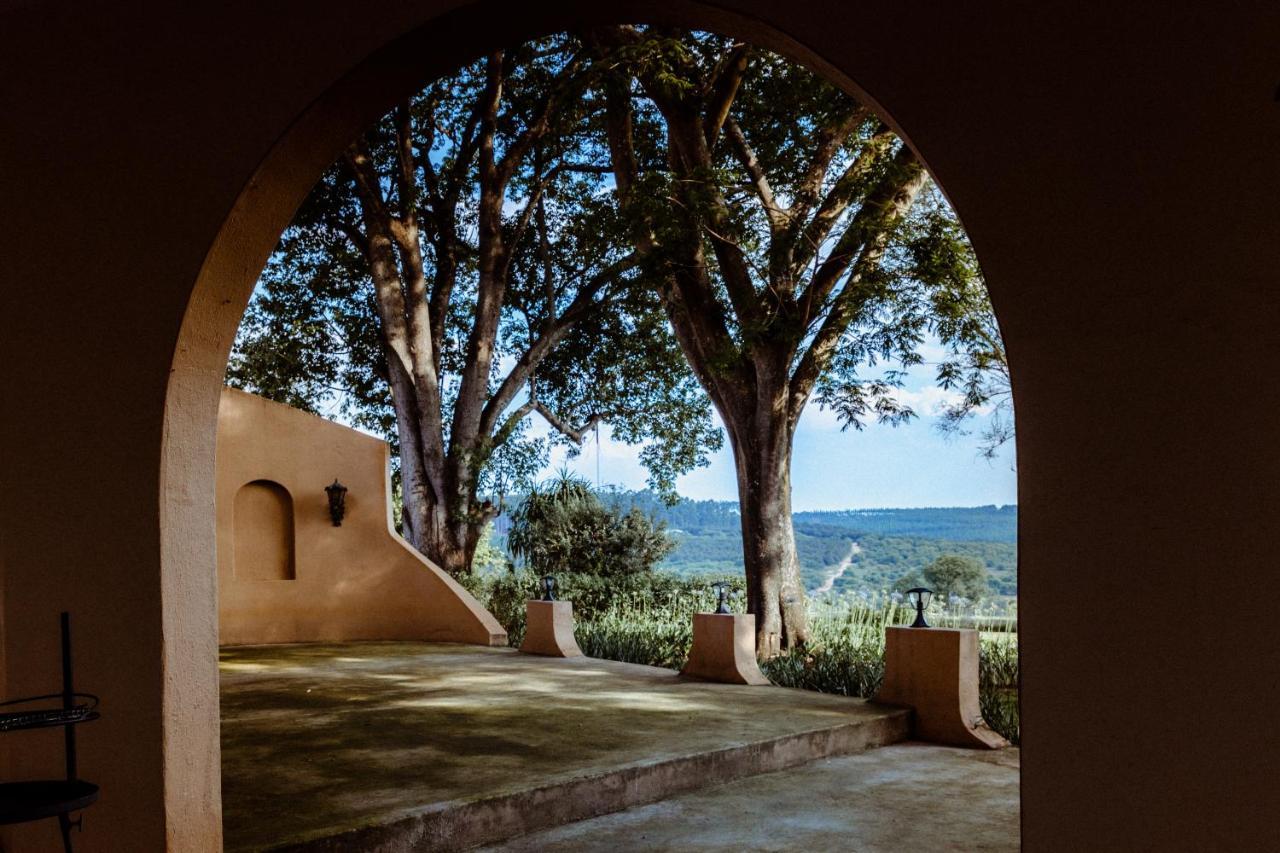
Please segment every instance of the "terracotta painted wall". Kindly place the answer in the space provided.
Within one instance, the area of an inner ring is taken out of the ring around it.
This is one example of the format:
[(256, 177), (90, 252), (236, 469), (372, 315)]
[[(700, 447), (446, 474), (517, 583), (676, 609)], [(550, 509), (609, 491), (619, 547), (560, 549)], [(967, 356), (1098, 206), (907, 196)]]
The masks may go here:
[[(505, 645), (507, 635), (493, 617), (448, 575), (418, 554), (394, 532), (389, 522), (388, 447), (384, 442), (310, 414), (239, 391), (225, 389), (220, 404), (217, 455), (217, 539), (220, 643), (224, 645), (382, 639), (419, 640)], [(340, 527), (333, 526), (324, 489), (336, 478), (348, 487), (345, 519)], [(294, 579), (259, 579), (266, 574), (285, 573), (291, 567)], [(287, 491), (288, 500), (278, 503), (270, 494)], [(291, 503), (292, 519), (281, 518)]]

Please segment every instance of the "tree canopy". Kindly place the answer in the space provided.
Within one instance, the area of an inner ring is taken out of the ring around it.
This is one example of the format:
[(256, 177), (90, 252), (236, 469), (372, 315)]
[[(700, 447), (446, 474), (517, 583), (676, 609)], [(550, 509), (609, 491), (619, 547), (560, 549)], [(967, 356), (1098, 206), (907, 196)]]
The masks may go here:
[(766, 653), (805, 639), (804, 600), (790, 510), (790, 444), (803, 409), (813, 398), (857, 429), (871, 419), (896, 425), (916, 415), (894, 392), (930, 335), (948, 349), (937, 380), (965, 397), (947, 416), (955, 429), (998, 395), (1003, 352), (976, 262), (956, 218), (912, 152), (869, 107), (801, 65), (733, 38), (651, 26), (614, 26), (556, 35), (500, 50), (429, 85), (356, 140), (310, 194), (265, 271), (236, 345), (228, 379), (238, 386), (308, 409), (336, 408), (356, 423), (396, 441), (408, 538), (451, 571), (462, 573), (507, 490), (528, 488), (555, 441), (576, 447), (590, 428), (607, 423), (616, 439), (638, 445), (653, 487), (671, 498), (677, 476), (702, 463), (722, 440), (712, 409), (725, 427), (737, 468), (748, 597)]
[(948, 553), (936, 559), (923, 570), (924, 584), (938, 594), (950, 599), (962, 597), (971, 601), (978, 601), (986, 597), (990, 592), (987, 569), (981, 562), (972, 558)]
[[(640, 259), (617, 236), (619, 216), (608, 191), (608, 169), (599, 162), (599, 106), (592, 94), (596, 71), (577, 38), (561, 35), (498, 51), (429, 85), (356, 140), (316, 186), (284, 235), (259, 284), (236, 343), (228, 374), (229, 383), (305, 409), (336, 408), (356, 424), (395, 439), (406, 537), (452, 572), (466, 572), (483, 527), (497, 512), (504, 492), (529, 484), (555, 441), (577, 446), (591, 427), (605, 421), (619, 440), (645, 444), (641, 454), (651, 473), (651, 485), (671, 495), (676, 476), (696, 466), (721, 442), (705, 398), (691, 378), (651, 290), (633, 285)], [(545, 421), (546, 435), (535, 435), (531, 417)]]
[(797, 63), (729, 37), (657, 27), (614, 26), (593, 29), (585, 37), (602, 67), (607, 142), (617, 201), (634, 250), (642, 260), (640, 280), (658, 293), (683, 353), (725, 426), (737, 469), (749, 606), (756, 616), (758, 649), (766, 656), (807, 640), (806, 610), (791, 514), (790, 462), (795, 428), (811, 398), (836, 412), (846, 425), (861, 428), (868, 419), (898, 425), (916, 415), (897, 395), (907, 368), (922, 363), (921, 346), (930, 333), (942, 341), (951, 355), (938, 369), (945, 385), (982, 388), (972, 375), (986, 364), (976, 353), (989, 344), (976, 333), (994, 325), (972, 315), (989, 309), (977, 265), (957, 221), (912, 150), (866, 105)]

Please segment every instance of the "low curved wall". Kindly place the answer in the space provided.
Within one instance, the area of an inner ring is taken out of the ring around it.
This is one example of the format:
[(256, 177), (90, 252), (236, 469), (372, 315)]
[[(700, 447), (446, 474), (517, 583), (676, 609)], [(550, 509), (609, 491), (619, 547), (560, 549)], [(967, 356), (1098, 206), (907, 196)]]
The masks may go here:
[[(508, 637), (496, 620), (459, 584), (406, 543), (391, 527), (388, 447), (384, 442), (321, 418), (240, 391), (224, 389), (219, 410), (217, 448), (217, 538), (220, 644), (225, 645), (362, 640), (413, 640), (505, 645)], [(289, 495), (293, 522), (276, 512), (255, 512), (255, 501), (235, 500), (241, 488), (265, 486)], [(337, 479), (348, 487), (343, 525), (332, 525), (325, 488)], [(273, 576), (248, 561), (261, 549), (267, 561), (286, 553), (292, 561), (292, 577)], [(255, 543), (253, 549), (236, 548), (237, 538)]]

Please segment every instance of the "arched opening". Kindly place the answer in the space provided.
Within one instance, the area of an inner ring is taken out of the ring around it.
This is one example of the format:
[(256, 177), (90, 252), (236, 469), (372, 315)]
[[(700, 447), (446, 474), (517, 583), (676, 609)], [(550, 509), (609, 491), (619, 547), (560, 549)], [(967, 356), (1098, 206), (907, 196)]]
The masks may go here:
[(234, 511), (234, 537), (233, 575), (237, 580), (248, 581), (292, 580), (296, 579), (293, 500), (287, 489), (275, 482), (268, 480), (257, 480), (245, 484), (236, 493)]
[[(401, 44), (376, 58), (356, 73), (375, 77), (385, 98), (356, 97), (357, 84), (348, 79), (322, 100), (282, 140), (238, 204), (208, 258), (187, 317), (184, 340), (195, 344), (190, 348), (180, 348), (171, 382), (166, 418), (171, 422), (179, 413), (186, 424), (212, 423), (216, 407), (216, 389), (220, 387), (227, 350), (255, 277), (278, 234), (313, 181), (347, 140), (373, 119), (376, 108), (385, 107), (423, 74), (422, 67), (405, 68), (405, 45)], [(195, 445), (185, 444), (183, 459), (167, 453), (167, 472), (183, 477), (212, 475), (212, 457), (190, 452)], [(170, 547), (172, 532), (199, 521), (198, 502), (166, 506), (165, 544)], [(826, 65), (776, 34), (736, 21), (759, 42), (805, 58), (812, 66)], [(735, 25), (714, 15), (718, 29), (732, 31)], [(545, 30), (540, 26), (522, 31), (526, 33)], [(689, 23), (696, 23), (701, 16), (692, 15)], [(444, 68), (448, 59), (437, 53)], [(415, 43), (426, 35), (416, 34)]]
[[(1255, 378), (1275, 370), (1275, 198), (1280, 191), (1274, 45), (1280, 36), (1276, 4), (1184, 5), (1153, 15), (1150, 3), (1117, 3), (1098, 16), (1066, 4), (785, 4), (746, 0), (701, 4), (672, 1), (659, 10), (674, 24), (786, 34), (813, 58), (862, 83), (908, 130), (959, 208), (982, 257), (1012, 354), (1020, 408), (1020, 535), (1025, 686), (1024, 837), (1029, 848), (1266, 846), (1275, 787), (1255, 753), (1269, 741), (1277, 671), (1273, 625), (1264, 608), (1273, 560), (1274, 484), (1280, 480), (1280, 450), (1267, 434), (1280, 390)], [(289, 218), (263, 209), (294, 203), (341, 145), (322, 121), (306, 126), (310, 106), (355, 132), (340, 81), (361, 74), (391, 101), (391, 80), (413, 60), (456, 49), (473, 57), (491, 37), (517, 38), (601, 16), (642, 20), (655, 6), (620, 0), (600, 10), (576, 0), (539, 4), (314, 0), (253, 7), (16, 3), (1, 12), (6, 105), (4, 233), (10, 242), (0, 336), (5, 443), (0, 513), (6, 683), (11, 695), (38, 692), (56, 666), (55, 610), (75, 611), (78, 674), (112, 709), (80, 744), (86, 775), (108, 792), (86, 823), (85, 843), (105, 847), (216, 850), (218, 805), (211, 521), (212, 421), (226, 341), (245, 294), (268, 247), (219, 231), (233, 207), (272, 234)], [(0, 762), (11, 775), (47, 773), (47, 741), (2, 737)], [(366, 59), (423, 26), (423, 37), (373, 69)], [(322, 152), (310, 161), (270, 158), (275, 143), (305, 154), (307, 130)], [(182, 320), (205, 257), (210, 263), (185, 326)], [(1204, 391), (1217, 417), (1187, 399)], [(1186, 62), (1189, 44), (1207, 61)]]

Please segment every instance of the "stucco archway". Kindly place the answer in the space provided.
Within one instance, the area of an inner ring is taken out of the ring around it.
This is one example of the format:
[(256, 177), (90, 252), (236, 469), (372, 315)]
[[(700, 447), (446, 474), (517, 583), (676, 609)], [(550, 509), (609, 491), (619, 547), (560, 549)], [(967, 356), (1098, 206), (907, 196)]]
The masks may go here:
[[(1280, 42), (1280, 10), (1270, 1), (1155, 9), (1149, 3), (1001, 5), (723, 1), (711, 6), (660, 4), (677, 21), (744, 33), (778, 48), (788, 37), (887, 105), (948, 191), (978, 249), (1006, 334), (1018, 384), (1023, 705), (1023, 841), (1030, 849), (1274, 847), (1265, 820), (1280, 804), (1265, 755), (1277, 748), (1270, 709), (1280, 702), (1280, 649), (1262, 591), (1271, 586), (1280, 450), (1266, 428), (1280, 408), (1278, 373), (1280, 174), (1274, 45)], [(218, 834), (211, 430), (227, 346), (254, 276), (301, 194), (343, 141), (387, 104), (360, 115), (353, 98), (363, 79), (387, 94), (408, 89), (443, 50), (473, 53), (478, 41), (565, 27), (594, 12), (585, 1), (541, 4), (303, 0), (207, 7), (24, 0), (0, 11), (5, 122), (0, 238), (5, 244), (5, 310), (0, 312), (0, 398), (12, 416), (0, 419), (0, 547), (7, 693), (39, 693), (56, 664), (56, 610), (77, 614), (78, 681), (105, 695), (107, 715), (81, 743), (82, 768), (109, 793), (90, 815), (84, 849), (210, 850)], [(21, 773), (44, 765), (41, 745), (0, 744), (0, 763)], [(652, 20), (650, 4), (614, 2), (610, 17)], [(1198, 389), (1211, 389), (1216, 417), (1186, 401)]]
[[(743, 37), (787, 55), (823, 73), (877, 110), (909, 144), (915, 144), (890, 111), (827, 58), (757, 20), (694, 3), (667, 4), (659, 14), (641, 4), (625, 4), (603, 13), (586, 3), (566, 3), (501, 19), (486, 11), (489, 4), (480, 3), (420, 27), (378, 50), (316, 100), (278, 140), (240, 197), (212, 246), (194, 289), (174, 361), (166, 410), (166, 439), (176, 443), (182, 426), (181, 457), (166, 452), (164, 482), (182, 482), (182, 504), (162, 498), (166, 574), (204, 572), (207, 559), (192, 564), (191, 543), (208, 531), (208, 519), (213, 516), (212, 493), (202, 485), (212, 479), (216, 409), (229, 349), (258, 275), (278, 238), (306, 194), (351, 140), (393, 106), (397, 99), (497, 46), (582, 24), (584, 20), (667, 23), (704, 28)], [(183, 607), (204, 611), (190, 614), (206, 646), (209, 602), (183, 603)], [(168, 559), (174, 541), (185, 550), (181, 559)], [(208, 669), (209, 663), (191, 660), (192, 671)], [(928, 165), (928, 152), (915, 148)]]
[[(825, 59), (765, 24), (695, 4), (673, 4), (656, 16), (652, 10), (617, 8), (603, 17), (584, 4), (578, 13), (571, 3), (495, 24), (480, 7), (450, 14), (385, 46), (323, 94), (280, 138), (241, 196), (211, 249), (195, 287), (175, 359), (166, 412), (166, 437), (175, 440), (175, 424), (189, 427), (181, 460), (165, 454), (165, 479), (177, 475), (191, 490), (193, 478), (211, 477), (216, 408), (229, 348), (260, 270), (298, 204), (349, 141), (387, 111), (406, 92), (415, 91), (436, 74), (447, 73), (493, 47), (573, 26), (592, 18), (614, 22), (676, 23), (745, 37), (818, 69), (876, 109), (911, 144), (910, 137), (876, 99)], [(165, 547), (176, 537), (187, 548), (206, 531), (213, 504), (185, 503), (164, 527)], [(202, 571), (202, 566), (192, 565), (188, 560), (166, 561), (164, 573)], [(201, 629), (209, 617), (202, 612)]]

